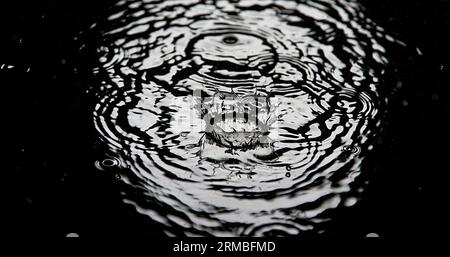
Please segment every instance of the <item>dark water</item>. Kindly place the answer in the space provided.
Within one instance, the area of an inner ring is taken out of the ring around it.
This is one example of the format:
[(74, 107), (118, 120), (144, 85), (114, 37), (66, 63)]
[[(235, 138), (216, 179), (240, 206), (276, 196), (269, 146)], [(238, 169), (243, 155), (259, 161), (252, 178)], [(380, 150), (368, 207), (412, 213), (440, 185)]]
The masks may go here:
[[(29, 133), (18, 147), (21, 163), (17, 169), (26, 186), (34, 178), (51, 189), (38, 189), (35, 184), (19, 192), (33, 211), (32, 230), (37, 233), (50, 225), (54, 234), (84, 231), (87, 235), (109, 231), (126, 231), (130, 234), (203, 235), (294, 235), (345, 234), (344, 228), (363, 236), (371, 232), (395, 231), (397, 226), (383, 220), (392, 211), (398, 218), (389, 204), (405, 202), (397, 193), (374, 188), (387, 188), (403, 187), (400, 182), (405, 181), (416, 189), (418, 175), (409, 162), (408, 128), (398, 123), (390, 124), (403, 114), (395, 111), (411, 104), (414, 94), (403, 100), (398, 94), (405, 86), (414, 85), (413, 67), (423, 52), (406, 38), (386, 29), (372, 19), (375, 15), (365, 4), (352, 1), (174, 1), (119, 1), (101, 14), (84, 22), (83, 29), (76, 27), (53, 47), (45, 46), (57, 59), (58, 64), (39, 66), (42, 60), (26, 59), (30, 51), (37, 51), (37, 46), (27, 46), (24, 54), (6, 58), (2, 67), (12, 77), (29, 74), (21, 83), (31, 86), (38, 77), (40, 85), (52, 80), (45, 92), (52, 92), (56, 96), (37, 94), (36, 103), (45, 112), (33, 118), (44, 138), (34, 143), (39, 133)], [(225, 111), (196, 107), (199, 100), (213, 99), (238, 107), (245, 97), (255, 96), (268, 100), (260, 106), (254, 106), (268, 121), (264, 135), (252, 131), (256, 124), (219, 123), (221, 133), (209, 133), (202, 117), (205, 112), (219, 118)], [(379, 206), (379, 192), (386, 203), (377, 216), (382, 227), (366, 225), (361, 232), (349, 219), (356, 220), (357, 224), (370, 224), (363, 217), (372, 217), (370, 212)], [(34, 168), (30, 159), (39, 162), (38, 168), (54, 172), (39, 175), (26, 172)], [(401, 165), (390, 155), (392, 146), (402, 152)], [(412, 171), (411, 178), (394, 173), (394, 169)], [(55, 39), (64, 30), (50, 29), (49, 38)], [(151, 232), (142, 232), (138, 226), (147, 226)], [(442, 63), (437, 70), (442, 73), (447, 67)], [(432, 91), (431, 101), (441, 95)], [(58, 106), (64, 106), (65, 113), (57, 112)], [(38, 218), (47, 214), (58, 219)], [(42, 148), (49, 154), (35, 154)], [(393, 134), (400, 146), (390, 140)], [(406, 120), (413, 120), (415, 110)], [(57, 224), (64, 224), (66, 228), (56, 228)], [(22, 93), (30, 96), (30, 88)], [(15, 40), (24, 40), (18, 35)]]

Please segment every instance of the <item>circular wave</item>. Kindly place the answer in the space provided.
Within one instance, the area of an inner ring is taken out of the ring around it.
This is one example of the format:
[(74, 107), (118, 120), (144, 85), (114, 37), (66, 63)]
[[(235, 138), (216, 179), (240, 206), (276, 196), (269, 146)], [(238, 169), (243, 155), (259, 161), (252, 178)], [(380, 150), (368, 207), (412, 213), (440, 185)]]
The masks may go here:
[[(103, 32), (99, 53), (99, 66), (93, 71), (102, 83), (92, 89), (97, 98), (93, 120), (101, 138), (108, 146), (112, 155), (122, 164), (121, 178), (128, 185), (123, 193), (124, 201), (163, 226), (169, 235), (295, 235), (316, 231), (316, 225), (330, 220), (327, 211), (354, 203), (358, 196), (356, 179), (360, 174), (361, 163), (381, 125), (380, 118), (386, 101), (377, 90), (387, 61), (385, 43), (394, 39), (383, 34), (383, 30), (363, 15), (363, 8), (352, 0), (285, 1), (119, 1), (110, 16), (95, 27)], [(235, 123), (221, 123), (219, 131), (205, 131), (204, 113), (209, 113), (217, 119), (225, 115), (228, 107), (235, 113), (248, 96), (269, 99), (266, 104), (254, 105), (258, 113), (264, 113), (265, 132), (259, 134), (247, 130), (254, 124), (238, 127), (234, 116)], [(223, 108), (214, 112), (209, 108), (196, 108), (199, 102), (209, 98)], [(106, 170), (116, 162), (104, 160), (96, 165)], [(216, 94), (233, 94), (231, 101)], [(196, 90), (201, 92), (200, 98), (195, 96)]]

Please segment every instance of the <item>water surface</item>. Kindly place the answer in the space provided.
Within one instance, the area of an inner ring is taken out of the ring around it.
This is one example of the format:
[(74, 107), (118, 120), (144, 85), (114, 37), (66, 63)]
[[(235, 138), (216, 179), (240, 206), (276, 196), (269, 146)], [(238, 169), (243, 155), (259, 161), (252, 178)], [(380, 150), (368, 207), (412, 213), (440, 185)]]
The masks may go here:
[[(109, 16), (93, 25), (91, 29), (101, 34), (101, 41), (97, 46), (98, 64), (93, 73), (99, 83), (92, 86), (88, 92), (96, 97), (93, 119), (100, 139), (108, 148), (107, 157), (96, 162), (98, 169), (118, 172), (119, 178), (127, 185), (122, 193), (123, 201), (162, 226), (167, 235), (263, 236), (268, 235), (297, 235), (321, 233), (334, 210), (356, 205), (365, 183), (359, 179), (364, 158), (372, 149), (383, 124), (383, 116), (386, 110), (389, 89), (383, 82), (383, 75), (388, 62), (386, 45), (396, 41), (370, 19), (364, 16), (364, 8), (354, 1), (340, 0), (310, 1), (120, 1), (112, 8)], [(252, 121), (239, 126), (224, 122), (212, 132), (204, 118), (206, 112), (217, 118), (227, 111), (198, 107), (199, 102), (216, 99), (226, 106), (239, 106), (239, 102), (251, 97), (260, 97), (268, 101), (254, 107), (269, 120), (264, 133), (258, 134)]]

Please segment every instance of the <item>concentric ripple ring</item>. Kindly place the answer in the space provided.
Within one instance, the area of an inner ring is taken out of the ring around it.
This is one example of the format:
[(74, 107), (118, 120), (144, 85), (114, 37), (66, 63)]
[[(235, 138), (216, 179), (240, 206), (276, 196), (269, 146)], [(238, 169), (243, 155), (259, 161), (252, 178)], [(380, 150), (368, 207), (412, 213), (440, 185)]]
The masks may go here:
[[(124, 185), (123, 200), (161, 226), (168, 235), (262, 236), (269, 235), (298, 235), (320, 232), (326, 222), (333, 218), (330, 211), (357, 203), (362, 185), (357, 183), (364, 158), (370, 151), (381, 127), (387, 99), (378, 91), (387, 62), (387, 45), (396, 41), (364, 14), (364, 9), (352, 0), (280, 1), (158, 1), (122, 0), (116, 4), (107, 18), (98, 22), (92, 29), (101, 34), (98, 50), (98, 65), (93, 72), (100, 82), (90, 89), (96, 100), (93, 118), (100, 139), (108, 148), (108, 154), (121, 162), (120, 174)], [(257, 125), (249, 122), (239, 127), (225, 123), (218, 124), (215, 131), (205, 131), (204, 111), (217, 118), (225, 115), (225, 111), (198, 108), (195, 92), (201, 92), (200, 101), (209, 98), (227, 108), (237, 108), (250, 97), (262, 97), (268, 101), (254, 106), (264, 117), (266, 130), (260, 133), (249, 131)]]

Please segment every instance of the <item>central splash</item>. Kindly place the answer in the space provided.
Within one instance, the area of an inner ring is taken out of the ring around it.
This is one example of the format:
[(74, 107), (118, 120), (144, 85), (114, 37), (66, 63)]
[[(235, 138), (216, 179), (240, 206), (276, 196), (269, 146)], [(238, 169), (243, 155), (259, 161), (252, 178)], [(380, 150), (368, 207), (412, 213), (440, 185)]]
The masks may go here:
[(205, 131), (207, 135), (215, 139), (217, 143), (230, 148), (252, 148), (260, 144), (269, 143), (267, 135), (271, 132), (269, 130), (276, 120), (276, 112), (268, 97), (250, 96), (239, 96), (235, 94), (217, 93), (208, 101), (203, 100), (201, 105), (202, 117), (205, 122)]
[[(382, 124), (382, 116), (388, 100), (379, 90), (387, 62), (385, 46), (396, 42), (364, 14), (363, 8), (352, 0), (284, 1), (123, 1), (117, 3), (109, 17), (92, 27), (91, 31), (102, 34), (97, 46), (99, 66), (93, 71), (99, 84), (91, 87), (91, 92), (96, 98), (94, 120), (100, 138), (109, 149), (105, 155), (121, 164), (101, 169), (119, 171), (123, 186), (123, 200), (161, 226), (168, 235), (212, 235), (221, 236), (244, 235), (297, 235), (322, 233), (335, 210), (357, 204), (364, 183), (359, 182), (362, 160), (372, 148)], [(359, 149), (351, 152), (342, 149)]]

